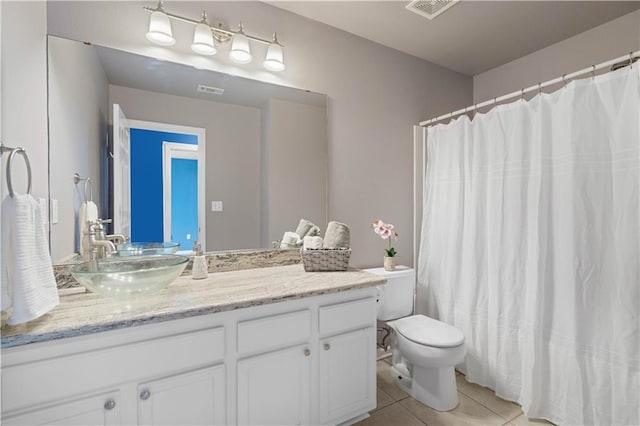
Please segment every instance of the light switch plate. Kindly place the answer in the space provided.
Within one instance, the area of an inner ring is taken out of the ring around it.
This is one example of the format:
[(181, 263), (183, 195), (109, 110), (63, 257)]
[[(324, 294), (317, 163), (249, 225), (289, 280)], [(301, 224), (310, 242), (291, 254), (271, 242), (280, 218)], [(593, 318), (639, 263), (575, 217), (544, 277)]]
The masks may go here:
[(215, 212), (219, 212), (223, 211), (223, 202), (221, 201), (212, 201), (211, 204), (211, 211)]

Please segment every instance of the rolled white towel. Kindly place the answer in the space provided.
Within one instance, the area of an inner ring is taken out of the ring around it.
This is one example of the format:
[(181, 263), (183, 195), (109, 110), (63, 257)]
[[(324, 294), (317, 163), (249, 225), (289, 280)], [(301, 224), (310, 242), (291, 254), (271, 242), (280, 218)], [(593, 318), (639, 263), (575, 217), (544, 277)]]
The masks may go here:
[(292, 232), (288, 231), (284, 233), (281, 243), (280, 248), (285, 249), (291, 248), (295, 248), (297, 247), (297, 243), (300, 238), (298, 234), (294, 232)]
[(323, 248), (329, 249), (350, 248), (350, 229), (348, 225), (334, 221), (328, 222), (327, 230), (324, 237)]
[(306, 236), (315, 236), (320, 234), (320, 228), (313, 223), (305, 219), (301, 219), (295, 232), (299, 235), (300, 239), (304, 238)]
[(303, 240), (303, 248), (304, 250), (311, 249), (322, 249), (323, 245), (323, 241), (322, 237), (316, 236), (305, 236)]

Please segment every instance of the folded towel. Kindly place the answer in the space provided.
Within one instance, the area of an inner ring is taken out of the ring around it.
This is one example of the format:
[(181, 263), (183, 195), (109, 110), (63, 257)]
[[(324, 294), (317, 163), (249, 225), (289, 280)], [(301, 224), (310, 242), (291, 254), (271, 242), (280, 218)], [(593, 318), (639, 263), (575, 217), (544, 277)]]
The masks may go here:
[(323, 248), (331, 249), (346, 248), (350, 248), (350, 230), (348, 225), (333, 221), (328, 223), (327, 230), (324, 237)]
[(14, 194), (14, 197), (7, 197), (2, 204), (2, 262), (3, 268), (0, 274), (2, 293), (2, 311), (13, 308), (7, 323), (11, 325), (24, 323), (37, 318), (49, 311), (59, 303), (57, 288), (52, 266), (45, 229), (43, 213), (38, 202), (30, 194)]
[(98, 212), (97, 205), (92, 201), (86, 201), (81, 204), (78, 214), (78, 224), (79, 236), (78, 241), (80, 241), (80, 253), (84, 255), (84, 254), (88, 253), (90, 249), (88, 239), (88, 235), (86, 235), (87, 227), (87, 221), (96, 221), (98, 218)]
[(322, 237), (316, 236), (305, 236), (303, 240), (303, 248), (304, 250), (311, 249), (322, 249), (323, 245), (323, 241)]
[(280, 248), (283, 249), (296, 248), (298, 240), (300, 239), (298, 234), (293, 232), (289, 231), (285, 232), (281, 242)]

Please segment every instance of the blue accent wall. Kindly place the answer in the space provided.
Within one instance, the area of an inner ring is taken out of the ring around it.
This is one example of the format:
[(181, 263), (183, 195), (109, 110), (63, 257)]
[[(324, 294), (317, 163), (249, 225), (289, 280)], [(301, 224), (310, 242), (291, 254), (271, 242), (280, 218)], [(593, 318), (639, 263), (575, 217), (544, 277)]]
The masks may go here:
[[(163, 186), (162, 163), (162, 145), (163, 141), (191, 144), (197, 144), (197, 135), (191, 135), (137, 129), (132, 128), (130, 133), (131, 139), (130, 148), (131, 164), (131, 242), (163, 242)], [(181, 247), (180, 250), (192, 248), (190, 247)]]

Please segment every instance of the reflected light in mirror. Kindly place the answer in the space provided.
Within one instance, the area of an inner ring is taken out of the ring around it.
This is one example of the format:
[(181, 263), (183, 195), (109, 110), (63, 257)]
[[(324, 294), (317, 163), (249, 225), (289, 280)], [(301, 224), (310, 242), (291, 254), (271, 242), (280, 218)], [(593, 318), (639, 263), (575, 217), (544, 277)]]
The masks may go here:
[(198, 54), (207, 55), (213, 55), (217, 53), (217, 49), (215, 47), (212, 34), (211, 29), (207, 22), (206, 12), (203, 13), (202, 21), (195, 27), (193, 44), (191, 46), (192, 50)]
[(269, 46), (267, 52), (265, 61), (263, 62), (263, 66), (267, 69), (273, 71), (281, 71), (285, 69), (284, 61), (283, 56), (283, 50), (282, 46), (278, 42), (276, 33), (272, 42)]
[(252, 56), (250, 52), (249, 40), (243, 33), (242, 23), (239, 27), (239, 32), (233, 36), (231, 50), (229, 55), (231, 60), (236, 63), (241, 64), (246, 64), (252, 62)]

